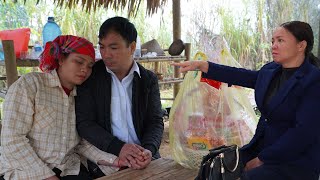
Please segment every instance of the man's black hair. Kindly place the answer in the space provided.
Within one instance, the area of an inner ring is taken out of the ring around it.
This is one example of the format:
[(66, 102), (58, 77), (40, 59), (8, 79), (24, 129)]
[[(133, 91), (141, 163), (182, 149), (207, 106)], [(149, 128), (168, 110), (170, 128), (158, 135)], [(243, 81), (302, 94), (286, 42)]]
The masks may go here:
[(136, 42), (137, 35), (137, 31), (135, 27), (128, 19), (121, 17), (117, 17), (110, 18), (105, 21), (101, 26), (99, 32), (99, 36), (98, 34), (99, 39), (102, 39), (107, 36), (107, 34), (111, 32), (115, 32), (121, 35), (123, 39), (127, 42), (127, 45), (131, 44), (134, 40)]

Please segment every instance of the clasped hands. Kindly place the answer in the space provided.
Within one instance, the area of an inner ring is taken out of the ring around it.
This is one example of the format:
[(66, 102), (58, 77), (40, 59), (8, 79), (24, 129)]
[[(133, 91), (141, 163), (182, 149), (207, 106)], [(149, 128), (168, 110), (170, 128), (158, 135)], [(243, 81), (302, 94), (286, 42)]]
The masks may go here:
[[(115, 160), (112, 165), (112, 166), (119, 167), (129, 167), (133, 169), (143, 169), (151, 162), (152, 154), (150, 150), (145, 149), (142, 147), (136, 144), (125, 144), (122, 148), (119, 154), (119, 157), (115, 159)], [(111, 164), (107, 162), (102, 160), (97, 162), (100, 165), (109, 165)]]

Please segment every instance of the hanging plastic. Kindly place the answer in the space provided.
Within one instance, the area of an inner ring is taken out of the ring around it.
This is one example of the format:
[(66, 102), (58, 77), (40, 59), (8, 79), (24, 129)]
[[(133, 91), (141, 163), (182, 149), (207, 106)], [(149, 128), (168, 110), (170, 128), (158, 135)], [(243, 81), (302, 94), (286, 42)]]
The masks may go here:
[[(257, 118), (255, 114), (244, 89), (239, 87), (234, 86), (228, 87), (227, 84), (216, 81), (208, 81), (208, 79), (201, 79), (201, 71), (189, 71), (186, 75), (171, 109), (169, 119), (170, 123), (169, 132), (171, 152), (174, 159), (183, 166), (190, 168), (198, 169), (203, 156), (207, 154), (209, 149), (217, 147), (221, 145), (227, 145), (236, 144), (240, 147), (249, 142), (253, 135), (257, 124)], [(220, 36), (217, 42), (220, 47), (214, 47), (213, 52), (209, 59), (204, 53), (198, 52), (193, 59), (200, 60), (212, 60), (219, 61), (218, 63), (232, 66), (241, 67), (230, 54), (225, 42)]]

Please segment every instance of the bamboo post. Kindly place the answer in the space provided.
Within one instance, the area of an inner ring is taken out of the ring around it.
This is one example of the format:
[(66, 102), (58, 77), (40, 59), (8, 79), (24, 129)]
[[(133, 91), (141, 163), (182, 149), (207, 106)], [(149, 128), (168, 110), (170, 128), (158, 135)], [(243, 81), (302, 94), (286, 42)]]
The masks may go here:
[(4, 53), (5, 64), (7, 83), (7, 88), (9, 88), (18, 78), (17, 66), (16, 62), (16, 58), (14, 50), (14, 45), (13, 40), (2, 40), (2, 42)]
[[(172, 4), (173, 20), (173, 40), (181, 39), (181, 15), (180, 0), (172, 0)], [(174, 98), (176, 97), (179, 91), (180, 86), (178, 85), (180, 84), (174, 84), (173, 94)], [(179, 69), (178, 67), (174, 67), (174, 78), (179, 78), (180, 74)]]

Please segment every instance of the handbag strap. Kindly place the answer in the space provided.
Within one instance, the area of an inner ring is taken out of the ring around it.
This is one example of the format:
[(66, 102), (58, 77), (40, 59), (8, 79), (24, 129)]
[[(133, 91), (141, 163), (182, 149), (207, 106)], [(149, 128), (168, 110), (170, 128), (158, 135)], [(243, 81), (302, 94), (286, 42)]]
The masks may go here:
[[(228, 166), (225, 166), (225, 167), (228, 171), (233, 172), (236, 170), (239, 164), (239, 158), (240, 160), (239, 153), (239, 149), (237, 145), (235, 150), (236, 156), (236, 163), (234, 167), (235, 168), (229, 169)], [(225, 153), (221, 153), (221, 157), (220, 155), (221, 159), (223, 159), (224, 159), (224, 154)], [(224, 160), (223, 161), (223, 167), (224, 165), (225, 164), (226, 164), (224, 161)]]

